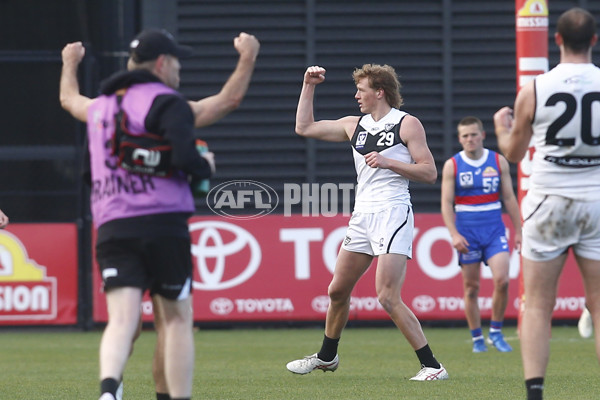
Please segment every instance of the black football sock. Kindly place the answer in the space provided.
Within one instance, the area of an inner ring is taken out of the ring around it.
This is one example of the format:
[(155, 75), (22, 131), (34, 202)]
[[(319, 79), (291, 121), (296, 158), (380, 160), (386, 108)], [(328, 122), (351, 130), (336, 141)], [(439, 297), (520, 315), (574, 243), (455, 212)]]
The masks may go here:
[(335, 357), (337, 353), (338, 345), (340, 339), (331, 339), (324, 335), (322, 346), (320, 350), (317, 355), (318, 358), (323, 361), (332, 361)]
[(112, 378), (106, 378), (101, 381), (100, 386), (100, 392), (101, 396), (104, 393), (109, 393), (116, 397), (116, 392), (118, 388), (119, 384), (120, 383), (116, 380)]
[(415, 351), (418, 358), (422, 366), (439, 369), (440, 368), (440, 364), (435, 358), (428, 344), (421, 348)]
[(527, 400), (543, 400), (544, 377), (539, 377), (537, 378), (532, 378), (525, 381), (527, 392)]

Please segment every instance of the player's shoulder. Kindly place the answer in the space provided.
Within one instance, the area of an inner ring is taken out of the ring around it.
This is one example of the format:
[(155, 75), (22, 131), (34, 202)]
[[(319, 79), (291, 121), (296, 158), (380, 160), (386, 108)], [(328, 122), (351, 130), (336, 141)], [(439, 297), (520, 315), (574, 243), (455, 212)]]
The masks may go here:
[(362, 118), (361, 116), (357, 116), (352, 115), (348, 116), (345, 116), (341, 118), (340, 118), (336, 121), (341, 124), (347, 132), (354, 131), (359, 122)]
[(401, 120), (400, 131), (400, 135), (403, 140), (409, 139), (412, 137), (425, 137), (425, 131), (423, 125), (420, 120), (416, 117), (410, 114), (406, 113)]
[(453, 157), (448, 158), (444, 163), (442, 172), (444, 173), (445, 172), (454, 173), (456, 167), (456, 163), (454, 155)]

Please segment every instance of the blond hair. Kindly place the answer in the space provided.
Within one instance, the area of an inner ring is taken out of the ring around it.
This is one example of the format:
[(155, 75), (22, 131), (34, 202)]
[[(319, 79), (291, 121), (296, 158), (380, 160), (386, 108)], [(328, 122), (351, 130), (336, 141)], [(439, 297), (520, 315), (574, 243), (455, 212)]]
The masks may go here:
[(365, 64), (360, 68), (356, 68), (353, 73), (353, 78), (356, 85), (362, 78), (368, 78), (369, 86), (373, 89), (378, 90), (380, 89), (384, 91), (387, 103), (394, 108), (400, 108), (403, 104), (403, 100), (400, 91), (401, 85), (394, 68), (388, 65), (369, 64)]

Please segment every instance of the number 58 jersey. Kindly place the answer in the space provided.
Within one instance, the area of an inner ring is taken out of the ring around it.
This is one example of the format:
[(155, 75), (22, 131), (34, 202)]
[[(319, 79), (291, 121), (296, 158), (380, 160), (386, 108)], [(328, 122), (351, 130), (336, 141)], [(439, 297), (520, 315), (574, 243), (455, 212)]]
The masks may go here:
[(533, 120), (533, 143), (535, 147), (532, 164), (529, 190), (540, 195), (557, 195), (577, 200), (588, 201), (600, 200), (600, 69), (592, 64), (561, 63), (550, 71), (537, 77), (534, 82), (535, 94), (535, 112)]
[(454, 162), (455, 179), (455, 196), (454, 200), (457, 226), (483, 226), (501, 221), (500, 183), (501, 173), (498, 153), (484, 147), (482, 157), (476, 160), (468, 158), (464, 151), (459, 152), (450, 159)]

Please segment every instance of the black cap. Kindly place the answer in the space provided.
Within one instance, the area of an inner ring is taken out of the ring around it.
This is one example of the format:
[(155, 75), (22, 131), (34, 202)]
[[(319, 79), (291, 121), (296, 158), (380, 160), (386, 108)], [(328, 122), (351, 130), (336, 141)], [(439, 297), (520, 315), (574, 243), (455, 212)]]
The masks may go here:
[(192, 47), (186, 46), (178, 45), (172, 35), (165, 30), (149, 29), (141, 32), (130, 42), (130, 51), (135, 62), (143, 62), (153, 60), (162, 54), (166, 54), (181, 58), (192, 56), (193, 52)]

